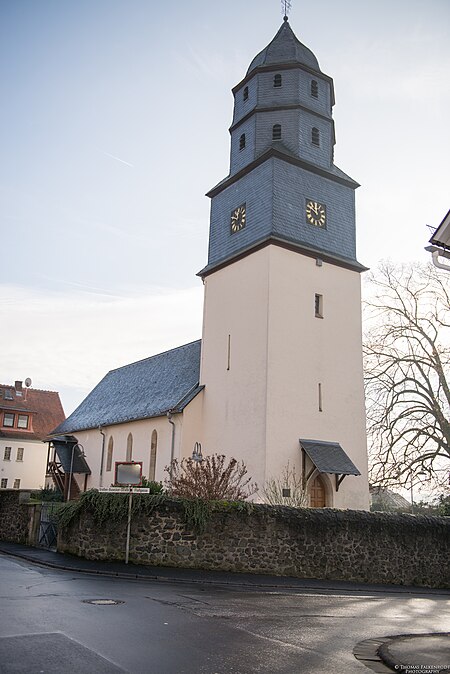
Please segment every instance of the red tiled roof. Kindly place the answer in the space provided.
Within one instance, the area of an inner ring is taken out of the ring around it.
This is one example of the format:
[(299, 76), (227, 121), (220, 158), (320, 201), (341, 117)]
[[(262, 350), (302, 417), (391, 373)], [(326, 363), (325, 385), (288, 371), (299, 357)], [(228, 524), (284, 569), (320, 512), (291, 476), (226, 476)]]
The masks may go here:
[[(0, 437), (23, 439), (37, 439), (42, 440), (46, 438), (53, 429), (65, 420), (65, 416), (58, 393), (57, 392), (28, 388), (22, 388), (22, 396), (18, 396), (16, 391), (14, 385), (6, 385), (0, 384), (0, 410), (21, 413), (27, 413), (32, 415), (32, 430), (30, 431), (14, 428), (10, 429), (4, 427), (0, 427)], [(5, 399), (5, 390), (12, 392), (13, 400)]]

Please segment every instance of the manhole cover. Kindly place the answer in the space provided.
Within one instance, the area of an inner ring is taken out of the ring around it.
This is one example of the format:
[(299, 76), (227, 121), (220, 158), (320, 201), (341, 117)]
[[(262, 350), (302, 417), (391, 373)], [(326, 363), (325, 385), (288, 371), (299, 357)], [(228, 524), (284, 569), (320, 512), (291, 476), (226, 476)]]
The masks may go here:
[(82, 600), (82, 603), (85, 603), (97, 605), (114, 605), (123, 604), (124, 602), (119, 600), (109, 599), (91, 599), (87, 600)]

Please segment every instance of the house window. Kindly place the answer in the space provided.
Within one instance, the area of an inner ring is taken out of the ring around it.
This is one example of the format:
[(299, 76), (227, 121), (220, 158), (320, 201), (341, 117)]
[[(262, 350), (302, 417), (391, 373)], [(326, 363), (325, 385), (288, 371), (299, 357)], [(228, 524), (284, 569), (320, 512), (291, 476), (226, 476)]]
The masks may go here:
[(157, 442), (157, 431), (153, 430), (151, 438), (150, 464), (149, 465), (149, 480), (153, 481), (155, 480), (156, 466)]
[(18, 417), (18, 422), (17, 427), (23, 429), (28, 429), (29, 415), (19, 414)]
[(114, 441), (113, 443), (113, 439), (112, 435), (109, 439), (108, 443), (107, 456), (106, 467), (106, 471), (111, 471), (112, 467), (113, 451)]
[(315, 98), (318, 98), (318, 83), (316, 80), (312, 80), (311, 83), (311, 96)]
[(315, 317), (322, 318), (323, 318), (323, 295), (319, 294), (315, 294)]
[(282, 78), (281, 74), (276, 74), (274, 77), (273, 86), (276, 88), (280, 88), (282, 85)]
[(311, 132), (311, 138), (312, 144), (317, 145), (315, 146), (320, 146), (320, 133), (318, 128), (314, 127)]
[(15, 399), (13, 397), (12, 390), (10, 389), (5, 389), (4, 396), (5, 399), (7, 400), (11, 400)]
[(281, 140), (281, 126), (280, 124), (277, 124), (273, 125), (272, 135), (272, 139), (275, 140)]
[(129, 433), (128, 436), (127, 441), (126, 460), (127, 461), (132, 461), (132, 453), (133, 441), (133, 437), (131, 433)]
[(16, 461), (23, 461), (24, 449), (25, 448), (19, 447), (17, 450)]
[(0, 484), (0, 488), (7, 488), (7, 482), (8, 482), (7, 478), (2, 478)]
[(14, 426), (15, 416), (13, 413), (6, 413), (5, 411), (3, 419), (3, 426), (6, 427), (12, 427)]
[(243, 150), (245, 147), (246, 142), (245, 135), (246, 134), (242, 134), (240, 137), (239, 142), (239, 150)]
[(5, 447), (4, 452), (4, 460), (6, 461), (10, 461), (11, 455), (11, 447)]
[(249, 97), (249, 93), (248, 86), (246, 86), (243, 91), (243, 99), (245, 102), (248, 98)]
[(15, 479), (13, 484), (13, 488), (15, 489), (19, 489), (20, 487), (20, 479)]

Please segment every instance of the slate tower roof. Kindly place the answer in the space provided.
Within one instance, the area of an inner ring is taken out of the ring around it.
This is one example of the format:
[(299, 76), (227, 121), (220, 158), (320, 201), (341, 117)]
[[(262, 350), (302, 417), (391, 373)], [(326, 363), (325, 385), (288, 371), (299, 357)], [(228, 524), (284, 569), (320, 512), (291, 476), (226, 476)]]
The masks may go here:
[(320, 72), (319, 64), (313, 52), (299, 41), (292, 30), (286, 17), (284, 22), (273, 39), (252, 61), (247, 71), (247, 75), (252, 72), (255, 68), (262, 66), (271, 66), (290, 63), (295, 64), (301, 64)]
[(366, 269), (356, 260), (355, 206), (354, 191), (360, 185), (334, 164), (335, 129), (332, 111), (335, 100), (333, 79), (320, 70), (316, 55), (297, 38), (286, 18), (273, 39), (251, 62), (244, 78), (233, 88), (234, 102), (233, 120), (229, 130), (231, 137), (230, 168), (228, 176), (215, 185), (207, 194), (212, 199), (208, 259), (208, 265), (198, 273), (203, 277), (261, 247), (271, 244), (287, 247), (291, 250), (360, 272)]

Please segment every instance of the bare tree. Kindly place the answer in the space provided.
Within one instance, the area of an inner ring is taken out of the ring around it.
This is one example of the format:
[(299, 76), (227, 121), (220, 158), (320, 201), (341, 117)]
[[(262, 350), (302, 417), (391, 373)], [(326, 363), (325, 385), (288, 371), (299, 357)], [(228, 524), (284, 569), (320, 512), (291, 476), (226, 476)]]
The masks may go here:
[(395, 266), (385, 262), (369, 279), (369, 299), (365, 302), (366, 320), (366, 332), (364, 348), (367, 410), (372, 482), (379, 485), (411, 483), (415, 476), (422, 476), (442, 484), (450, 455), (450, 424), (449, 420), (450, 392), (449, 386), (450, 346), (449, 276), (430, 265)]
[(297, 475), (295, 468), (288, 463), (284, 468), (280, 477), (267, 480), (264, 485), (263, 490), (263, 497), (265, 502), (271, 505), (284, 505), (294, 507), (307, 507), (307, 496), (303, 484), (302, 477)]
[(173, 496), (188, 498), (197, 498), (207, 500), (233, 500), (237, 501), (246, 499), (257, 491), (257, 485), (251, 482), (251, 477), (246, 477), (247, 471), (245, 464), (233, 458), (227, 460), (224, 455), (209, 455), (197, 462), (190, 458), (184, 458), (180, 462), (176, 459), (164, 470), (170, 475), (166, 482), (168, 489)]

